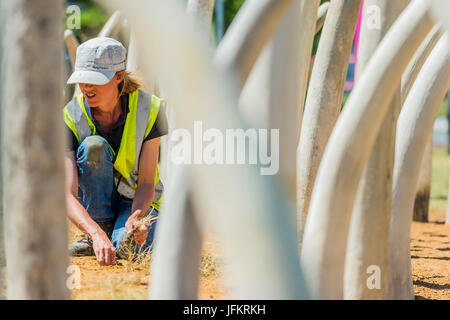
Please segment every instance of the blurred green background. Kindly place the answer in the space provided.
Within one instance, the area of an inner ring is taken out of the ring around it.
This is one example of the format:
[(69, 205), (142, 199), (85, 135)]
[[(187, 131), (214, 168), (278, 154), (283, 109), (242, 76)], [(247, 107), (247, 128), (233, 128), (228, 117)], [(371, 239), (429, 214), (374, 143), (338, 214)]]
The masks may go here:
[[(81, 29), (73, 31), (82, 43), (83, 42), (97, 35), (109, 17), (105, 11), (92, 0), (73, 0), (71, 1), (67, 1), (67, 6), (74, 5), (78, 5), (81, 10)], [(226, 31), (245, 0), (224, 0), (224, 26)], [(216, 35), (216, 20), (214, 15), (213, 18), (213, 34)], [(65, 22), (67, 18), (67, 12), (63, 20)]]
[[(80, 7), (81, 11), (81, 24), (80, 29), (72, 29), (73, 33), (77, 36), (81, 43), (87, 40), (96, 36), (104, 25), (108, 18), (106, 11), (101, 8), (91, 0), (77, 0), (75, 1), (67, 1), (67, 6), (76, 5)], [(65, 12), (64, 19), (64, 24), (67, 19), (67, 12)]]
[[(92, 0), (73, 0), (71, 1), (67, 1), (67, 6), (74, 5), (78, 5), (81, 10), (81, 29), (73, 31), (80, 41), (83, 42), (97, 35), (109, 17), (105, 11)], [(246, 0), (223, 0), (224, 4), (224, 31), (226, 31), (244, 2)], [(216, 43), (217, 43), (216, 30), (217, 26), (215, 14), (213, 17), (212, 30), (212, 34)], [(313, 54), (316, 54), (321, 32), (319, 32), (314, 39)], [(330, 0), (321, 0), (321, 3), (323, 3)], [(65, 22), (67, 18), (67, 13), (64, 18)]]

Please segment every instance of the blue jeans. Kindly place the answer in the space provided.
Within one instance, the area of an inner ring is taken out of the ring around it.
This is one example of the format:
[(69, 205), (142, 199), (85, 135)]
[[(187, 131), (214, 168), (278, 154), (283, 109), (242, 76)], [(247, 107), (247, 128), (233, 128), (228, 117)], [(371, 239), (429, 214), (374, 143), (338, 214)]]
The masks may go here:
[[(130, 217), (133, 200), (122, 196), (117, 191), (114, 181), (114, 169), (113, 165), (114, 157), (113, 153), (107, 141), (101, 136), (96, 135), (85, 138), (77, 149), (76, 158), (78, 173), (78, 187), (79, 189), (78, 198), (93, 220), (101, 225), (113, 225), (112, 234), (109, 235), (114, 246), (117, 251), (127, 233), (125, 226), (126, 221)], [(146, 242), (143, 247), (149, 247), (153, 241), (156, 221), (149, 228)], [(158, 216), (158, 211), (154, 208), (151, 215)], [(145, 213), (149, 214), (152, 208)]]

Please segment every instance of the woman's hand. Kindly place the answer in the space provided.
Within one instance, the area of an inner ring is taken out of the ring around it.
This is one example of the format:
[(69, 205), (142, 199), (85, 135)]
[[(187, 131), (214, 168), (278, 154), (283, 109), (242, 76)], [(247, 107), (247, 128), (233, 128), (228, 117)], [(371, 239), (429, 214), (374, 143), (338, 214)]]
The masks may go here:
[(133, 232), (134, 239), (137, 244), (140, 245), (144, 245), (148, 235), (148, 228), (144, 224), (140, 223), (141, 217), (142, 219), (142, 210), (139, 209), (132, 213), (128, 219), (125, 225), (127, 232), (129, 233)]
[(100, 265), (112, 265), (116, 263), (116, 251), (114, 247), (109, 239), (105, 233), (101, 230), (93, 235), (92, 239), (93, 243), (93, 247), (97, 260)]
[(106, 265), (115, 264), (116, 260), (116, 253), (114, 247), (104, 231), (99, 226), (89, 215), (85, 208), (81, 204), (78, 199), (78, 178), (77, 167), (75, 157), (75, 153), (72, 151), (66, 155), (66, 200), (68, 216), (73, 223), (92, 239), (94, 252), (100, 265)]

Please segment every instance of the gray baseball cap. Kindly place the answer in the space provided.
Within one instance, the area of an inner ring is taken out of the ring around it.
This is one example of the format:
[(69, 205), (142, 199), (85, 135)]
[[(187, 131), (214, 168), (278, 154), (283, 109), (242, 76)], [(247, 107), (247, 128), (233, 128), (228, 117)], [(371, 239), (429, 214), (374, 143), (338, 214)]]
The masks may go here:
[(106, 37), (98, 37), (89, 40), (83, 43), (77, 48), (76, 57), (75, 70), (69, 78), (66, 84), (81, 83), (85, 83), (97, 85), (103, 85), (108, 83), (113, 77), (117, 71), (125, 70), (126, 66), (126, 49), (120, 42), (114, 39)]

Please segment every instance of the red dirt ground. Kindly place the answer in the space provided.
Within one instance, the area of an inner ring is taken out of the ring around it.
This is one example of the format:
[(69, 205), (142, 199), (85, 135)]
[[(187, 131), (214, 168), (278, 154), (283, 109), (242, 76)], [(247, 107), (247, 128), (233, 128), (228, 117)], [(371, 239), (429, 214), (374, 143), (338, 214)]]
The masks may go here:
[[(445, 213), (441, 212), (430, 213), (430, 222), (426, 223), (413, 222), (411, 234), (411, 249), (414, 287), (416, 299), (450, 299), (450, 226), (444, 225)], [(149, 263), (139, 264), (133, 264), (121, 259), (118, 265), (107, 267), (100, 267), (93, 258), (72, 258), (72, 263), (81, 267), (82, 288), (73, 292), (73, 299), (146, 299), (148, 292), (148, 286), (150, 270)], [(211, 235), (206, 239), (202, 254), (204, 258), (200, 280), (199, 299), (226, 299), (231, 298), (227, 289), (224, 285), (223, 267), (216, 261), (220, 261), (221, 251), (217, 241)], [(77, 234), (75, 229), (71, 226), (71, 240), (75, 239)]]
[[(450, 300), (450, 226), (445, 225), (445, 212), (431, 212), (429, 222), (425, 223), (413, 222), (411, 233), (411, 248), (413, 277), (416, 299)], [(150, 261), (138, 264), (129, 262), (121, 259), (116, 266), (100, 267), (93, 257), (71, 257), (71, 263), (80, 267), (81, 275), (81, 288), (73, 290), (72, 295), (73, 299), (147, 299), (149, 290), (148, 286), (150, 275)], [(211, 299), (227, 299), (232, 298), (225, 285), (223, 266), (219, 263), (222, 255), (220, 247), (216, 240), (208, 235), (202, 252), (201, 275), (199, 289), (199, 298), (204, 300)], [(80, 234), (72, 224), (70, 230), (70, 241), (79, 238)], [(4, 277), (6, 270), (1, 270)]]
[(431, 212), (428, 223), (413, 222), (411, 233), (411, 247), (412, 265), (414, 288), (416, 299), (432, 299), (437, 300), (450, 299), (450, 225), (445, 225), (445, 212)]

